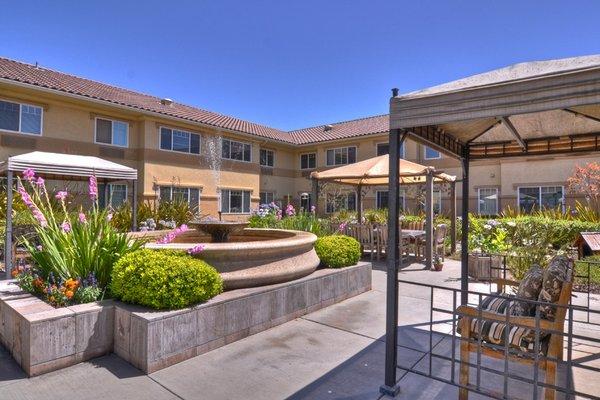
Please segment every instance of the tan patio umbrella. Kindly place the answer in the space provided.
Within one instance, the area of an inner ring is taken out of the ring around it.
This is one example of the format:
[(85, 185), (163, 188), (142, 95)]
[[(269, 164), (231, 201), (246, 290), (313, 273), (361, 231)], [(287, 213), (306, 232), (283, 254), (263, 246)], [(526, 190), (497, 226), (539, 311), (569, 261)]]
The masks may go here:
[[(311, 173), (311, 178), (321, 181), (325, 181), (354, 186), (379, 186), (388, 184), (389, 166), (389, 155), (383, 155), (323, 171), (316, 171)], [(430, 173), (433, 174), (433, 183), (448, 182), (454, 182), (456, 177), (444, 173), (438, 172), (432, 167), (425, 166), (403, 159), (399, 159), (400, 184), (412, 184), (425, 183), (426, 176)]]

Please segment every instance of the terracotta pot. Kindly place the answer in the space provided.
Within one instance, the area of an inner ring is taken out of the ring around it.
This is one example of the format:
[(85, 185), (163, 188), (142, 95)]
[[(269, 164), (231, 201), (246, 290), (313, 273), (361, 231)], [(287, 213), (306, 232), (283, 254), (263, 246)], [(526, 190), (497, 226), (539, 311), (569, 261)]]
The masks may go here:
[(441, 264), (435, 264), (433, 265), (436, 272), (437, 271), (442, 271), (443, 267), (443, 263), (439, 263)]

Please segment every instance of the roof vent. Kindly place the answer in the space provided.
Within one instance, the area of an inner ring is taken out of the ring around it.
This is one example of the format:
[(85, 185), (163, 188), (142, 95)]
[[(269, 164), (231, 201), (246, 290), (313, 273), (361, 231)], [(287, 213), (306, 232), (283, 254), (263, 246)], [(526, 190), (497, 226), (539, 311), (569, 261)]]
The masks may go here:
[(333, 129), (333, 125), (332, 125), (328, 124), (330, 125), (325, 125), (324, 127), (324, 131), (331, 131)]
[(169, 98), (162, 98), (160, 101), (162, 105), (169, 106), (173, 103), (173, 100)]

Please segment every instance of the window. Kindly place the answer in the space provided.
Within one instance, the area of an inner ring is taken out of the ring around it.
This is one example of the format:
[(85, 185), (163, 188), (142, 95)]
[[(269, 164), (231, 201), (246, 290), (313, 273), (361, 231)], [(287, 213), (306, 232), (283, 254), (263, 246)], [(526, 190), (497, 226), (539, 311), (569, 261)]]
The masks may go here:
[(564, 192), (562, 186), (543, 186), (539, 187), (518, 187), (518, 200), (521, 211), (528, 213), (535, 209), (545, 208), (550, 209), (554, 209), (559, 207), (563, 208), (564, 204)]
[(341, 148), (331, 149), (327, 150), (327, 165), (342, 165), (354, 163), (356, 162), (356, 147), (345, 147)]
[(0, 101), (0, 129), (10, 131), (40, 135), (42, 131), (42, 108), (35, 106), (4, 101)]
[(312, 169), (316, 168), (316, 153), (307, 153), (305, 154), (301, 154), (300, 159), (301, 169)]
[(442, 199), (440, 190), (434, 190), (433, 193), (433, 204), (432, 206), (434, 214), (438, 214), (441, 213)]
[(270, 204), (274, 202), (274, 193), (272, 192), (260, 192), (260, 205), (266, 204)]
[(428, 147), (424, 147), (424, 159), (426, 160), (433, 159), (437, 159), (441, 158), (441, 154), (437, 151)]
[(176, 201), (183, 201), (188, 202), (191, 209), (195, 212), (199, 210), (199, 206), (200, 200), (199, 196), (200, 190), (197, 188), (190, 188), (175, 186), (160, 186), (159, 191), (159, 200)]
[(96, 142), (99, 143), (124, 147), (128, 147), (128, 123), (120, 121), (103, 119), (101, 118), (96, 118)]
[(498, 212), (498, 188), (478, 188), (478, 213), (481, 215), (496, 215)]
[(337, 196), (332, 195), (328, 194), (327, 198), (327, 202), (326, 213), (333, 213), (341, 210), (356, 211), (356, 192), (349, 192), (349, 193)]
[(273, 167), (274, 165), (274, 152), (271, 150), (264, 149), (260, 149), (260, 165), (263, 166)]
[[(376, 192), (376, 208), (381, 209), (385, 209), (389, 208), (389, 192), (381, 190)], [(405, 194), (404, 190), (400, 190), (399, 201), (399, 206), (401, 211), (405, 209)]]
[(200, 154), (200, 135), (180, 130), (162, 127), (160, 129), (160, 149), (195, 154)]
[(117, 208), (121, 205), (127, 201), (127, 184), (109, 184), (109, 192), (110, 206), (113, 208)]
[(236, 190), (221, 190), (221, 213), (250, 213), (250, 191)]
[(227, 139), (222, 139), (222, 158), (250, 162), (251, 160), (251, 145), (247, 143), (238, 142)]
[[(384, 154), (389, 154), (389, 143), (378, 143), (377, 146), (377, 156), (386, 155)], [(401, 158), (405, 158), (405, 151), (404, 142), (400, 143), (400, 148), (399, 153)]]

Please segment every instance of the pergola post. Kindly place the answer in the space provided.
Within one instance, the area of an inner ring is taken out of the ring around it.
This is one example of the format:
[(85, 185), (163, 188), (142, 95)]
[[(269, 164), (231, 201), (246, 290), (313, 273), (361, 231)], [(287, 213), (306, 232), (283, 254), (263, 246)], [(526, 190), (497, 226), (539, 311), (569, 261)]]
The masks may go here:
[(385, 346), (385, 382), (380, 388), (380, 393), (394, 397), (400, 389), (396, 381), (397, 359), (397, 336), (398, 314), (398, 283), (397, 272), (399, 267), (401, 250), (399, 215), (400, 176), (399, 165), (400, 156), (399, 151), (400, 144), (404, 139), (404, 135), (400, 138), (401, 131), (393, 128), (389, 135), (389, 170), (388, 183), (389, 187), (388, 206), (388, 236), (387, 261), (386, 335)]
[(6, 188), (7, 192), (6, 219), (5, 239), (4, 260), (6, 279), (11, 279), (12, 261), (12, 236), (13, 232), (12, 227), (12, 219), (13, 197), (13, 171), (9, 170), (7, 172), (7, 177)]
[(450, 221), (451, 219), (450, 226), (451, 252), (453, 255), (456, 251), (456, 230), (457, 208), (456, 185), (456, 183), (454, 180), (451, 184), (450, 196), (451, 204)]
[(357, 201), (356, 205), (357, 211), (357, 221), (360, 225), (362, 222), (362, 185), (358, 185), (356, 191), (356, 197)]
[(468, 240), (469, 218), (469, 150), (467, 145), (467, 147), (464, 158), (462, 160), (463, 171), (462, 186), (462, 206), (461, 213), (462, 211), (461, 244), (461, 304), (465, 306), (468, 302)]
[(312, 190), (311, 195), (313, 204), (315, 208), (315, 214), (318, 215), (319, 213), (318, 203), (319, 191), (319, 184), (318, 179), (314, 178), (311, 178), (312, 186)]
[(132, 183), (133, 188), (132, 193), (133, 196), (132, 201), (132, 230), (133, 232), (137, 231), (137, 210), (138, 206), (137, 201), (138, 201), (137, 196), (138, 198), (137, 189), (137, 180), (133, 180)]
[(433, 247), (433, 177), (432, 170), (428, 170), (426, 177), (426, 199), (425, 210), (426, 214), (425, 229), (426, 233), (425, 254), (425, 265), (426, 269), (432, 269)]

